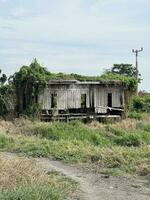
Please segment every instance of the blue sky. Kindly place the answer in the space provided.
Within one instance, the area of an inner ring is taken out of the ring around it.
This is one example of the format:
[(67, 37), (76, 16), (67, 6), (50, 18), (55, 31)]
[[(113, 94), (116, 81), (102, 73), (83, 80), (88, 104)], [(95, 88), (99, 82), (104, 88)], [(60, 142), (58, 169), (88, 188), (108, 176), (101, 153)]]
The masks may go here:
[(135, 63), (135, 59), (131, 51), (132, 48), (137, 48), (144, 47), (144, 52), (140, 53), (139, 60), (140, 70), (143, 80), (140, 89), (150, 91), (149, 83), (150, 75), (150, 60), (149, 56), (150, 52), (150, 0), (138, 0), (134, 1), (128, 0), (0, 0), (0, 67), (6, 74), (11, 74), (18, 70), (22, 65), (30, 63), (34, 57), (38, 58), (39, 62), (49, 69), (49, 70), (54, 72), (79, 73), (87, 75), (97, 75), (102, 73), (107, 68), (111, 67), (113, 63)]

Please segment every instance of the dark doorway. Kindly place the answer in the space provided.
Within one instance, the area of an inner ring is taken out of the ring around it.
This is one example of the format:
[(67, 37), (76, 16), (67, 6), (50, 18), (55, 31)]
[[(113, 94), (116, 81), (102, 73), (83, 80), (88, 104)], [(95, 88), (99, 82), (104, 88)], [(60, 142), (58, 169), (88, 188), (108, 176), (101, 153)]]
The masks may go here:
[(112, 107), (112, 93), (108, 93), (107, 104), (108, 107)]
[(94, 93), (92, 89), (91, 88), (90, 95), (90, 108), (94, 108)]
[(81, 94), (81, 108), (86, 108), (86, 94)]
[(120, 95), (120, 105), (123, 106), (123, 95)]
[(57, 94), (51, 94), (51, 108), (56, 108), (57, 106)]

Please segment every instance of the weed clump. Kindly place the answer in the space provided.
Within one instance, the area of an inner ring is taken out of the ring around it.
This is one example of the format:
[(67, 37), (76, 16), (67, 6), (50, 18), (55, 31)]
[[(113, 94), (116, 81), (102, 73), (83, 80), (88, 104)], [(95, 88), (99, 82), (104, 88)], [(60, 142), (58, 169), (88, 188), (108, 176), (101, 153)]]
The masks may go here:
[(134, 146), (132, 147), (139, 147), (141, 144), (141, 139), (139, 135), (135, 134), (125, 134), (125, 135), (117, 137), (114, 139), (114, 142), (118, 145), (130, 147)]
[(13, 138), (9, 137), (11, 138), (4, 136), (6, 135), (0, 135), (0, 149), (9, 148), (7, 147), (11, 146), (14, 142)]

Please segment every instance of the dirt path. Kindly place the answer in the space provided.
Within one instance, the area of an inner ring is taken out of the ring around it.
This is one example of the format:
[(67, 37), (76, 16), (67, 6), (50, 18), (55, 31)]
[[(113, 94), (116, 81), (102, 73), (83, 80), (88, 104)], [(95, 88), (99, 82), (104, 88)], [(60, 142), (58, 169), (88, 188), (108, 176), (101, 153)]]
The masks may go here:
[[(80, 200), (149, 200), (150, 198), (150, 188), (148, 188), (144, 187), (144, 181), (141, 180), (124, 178), (108, 177), (106, 178), (99, 174), (88, 173), (83, 171), (84, 170), (79, 169), (74, 166), (66, 165), (59, 161), (53, 161), (48, 159), (42, 158), (35, 159), (37, 165), (44, 169), (44, 170), (49, 171), (54, 170), (76, 181), (80, 184), (80, 191), (78, 195)], [(18, 155), (12, 154), (7, 154), (5, 155), (11, 157), (13, 157)]]
[(81, 191), (80, 194), (80, 199), (89, 200), (149, 200), (150, 198), (150, 189), (143, 187), (143, 182), (138, 180), (133, 180), (125, 178), (118, 178), (110, 177), (106, 179), (100, 175), (90, 173), (86, 173), (74, 167), (72, 167), (68, 165), (62, 164), (61, 162), (57, 161), (51, 161), (47, 159), (36, 159), (37, 163), (42, 167), (47, 170), (55, 170), (76, 181), (79, 182)]

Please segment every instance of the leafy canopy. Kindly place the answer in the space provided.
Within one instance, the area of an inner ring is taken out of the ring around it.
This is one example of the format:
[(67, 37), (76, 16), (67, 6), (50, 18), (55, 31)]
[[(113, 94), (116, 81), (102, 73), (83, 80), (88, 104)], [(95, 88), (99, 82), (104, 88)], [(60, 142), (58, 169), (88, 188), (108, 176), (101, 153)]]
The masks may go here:
[(127, 89), (131, 91), (135, 91), (137, 87), (138, 82), (136, 78), (124, 76), (119, 74), (111, 73), (105, 73), (107, 74), (103, 74), (101, 77), (102, 80), (109, 80), (107, 81), (111, 80), (118, 81), (122, 81), (127, 88)]
[(13, 88), (11, 84), (5, 84), (7, 80), (7, 76), (4, 74), (2, 74), (1, 68), (0, 70), (0, 116), (10, 113), (8, 112), (13, 109), (14, 103), (14, 97), (13, 99), (14, 95), (13, 96), (14, 92)]
[(32, 63), (28, 66), (22, 66), (20, 70), (14, 74), (12, 78), (12, 82), (15, 87), (16, 91), (17, 105), (17, 109), (19, 113), (22, 113), (27, 110), (35, 103), (36, 103), (36, 97), (41, 90), (45, 87), (47, 82), (51, 76), (51, 74), (47, 69), (43, 67), (38, 63), (36, 59), (34, 59)]
[(7, 81), (7, 77), (4, 73), (3, 75), (1, 69), (0, 70), (0, 85), (2, 85)]
[(112, 73), (113, 73), (129, 77), (136, 77), (137, 73), (137, 71), (136, 67), (135, 67), (131, 64), (125, 64), (121, 63), (123, 64), (114, 64), (112, 68), (106, 71), (109, 73), (109, 72)]
[(137, 80), (137, 73), (138, 73), (135, 67), (131, 64), (114, 64), (112, 68), (108, 70), (107, 69), (101, 77), (102, 79), (107, 80), (119, 80), (123, 82), (129, 90), (133, 91), (137, 91), (136, 90), (138, 83), (142, 80), (140, 79)]
[(13, 82), (17, 89), (18, 88), (25, 86), (28, 82), (30, 82), (34, 90), (38, 88), (38, 90), (42, 87), (46, 85), (46, 83), (51, 75), (51, 73), (45, 68), (40, 65), (37, 61), (37, 59), (34, 59), (30, 66), (22, 66), (20, 70), (13, 75)]

